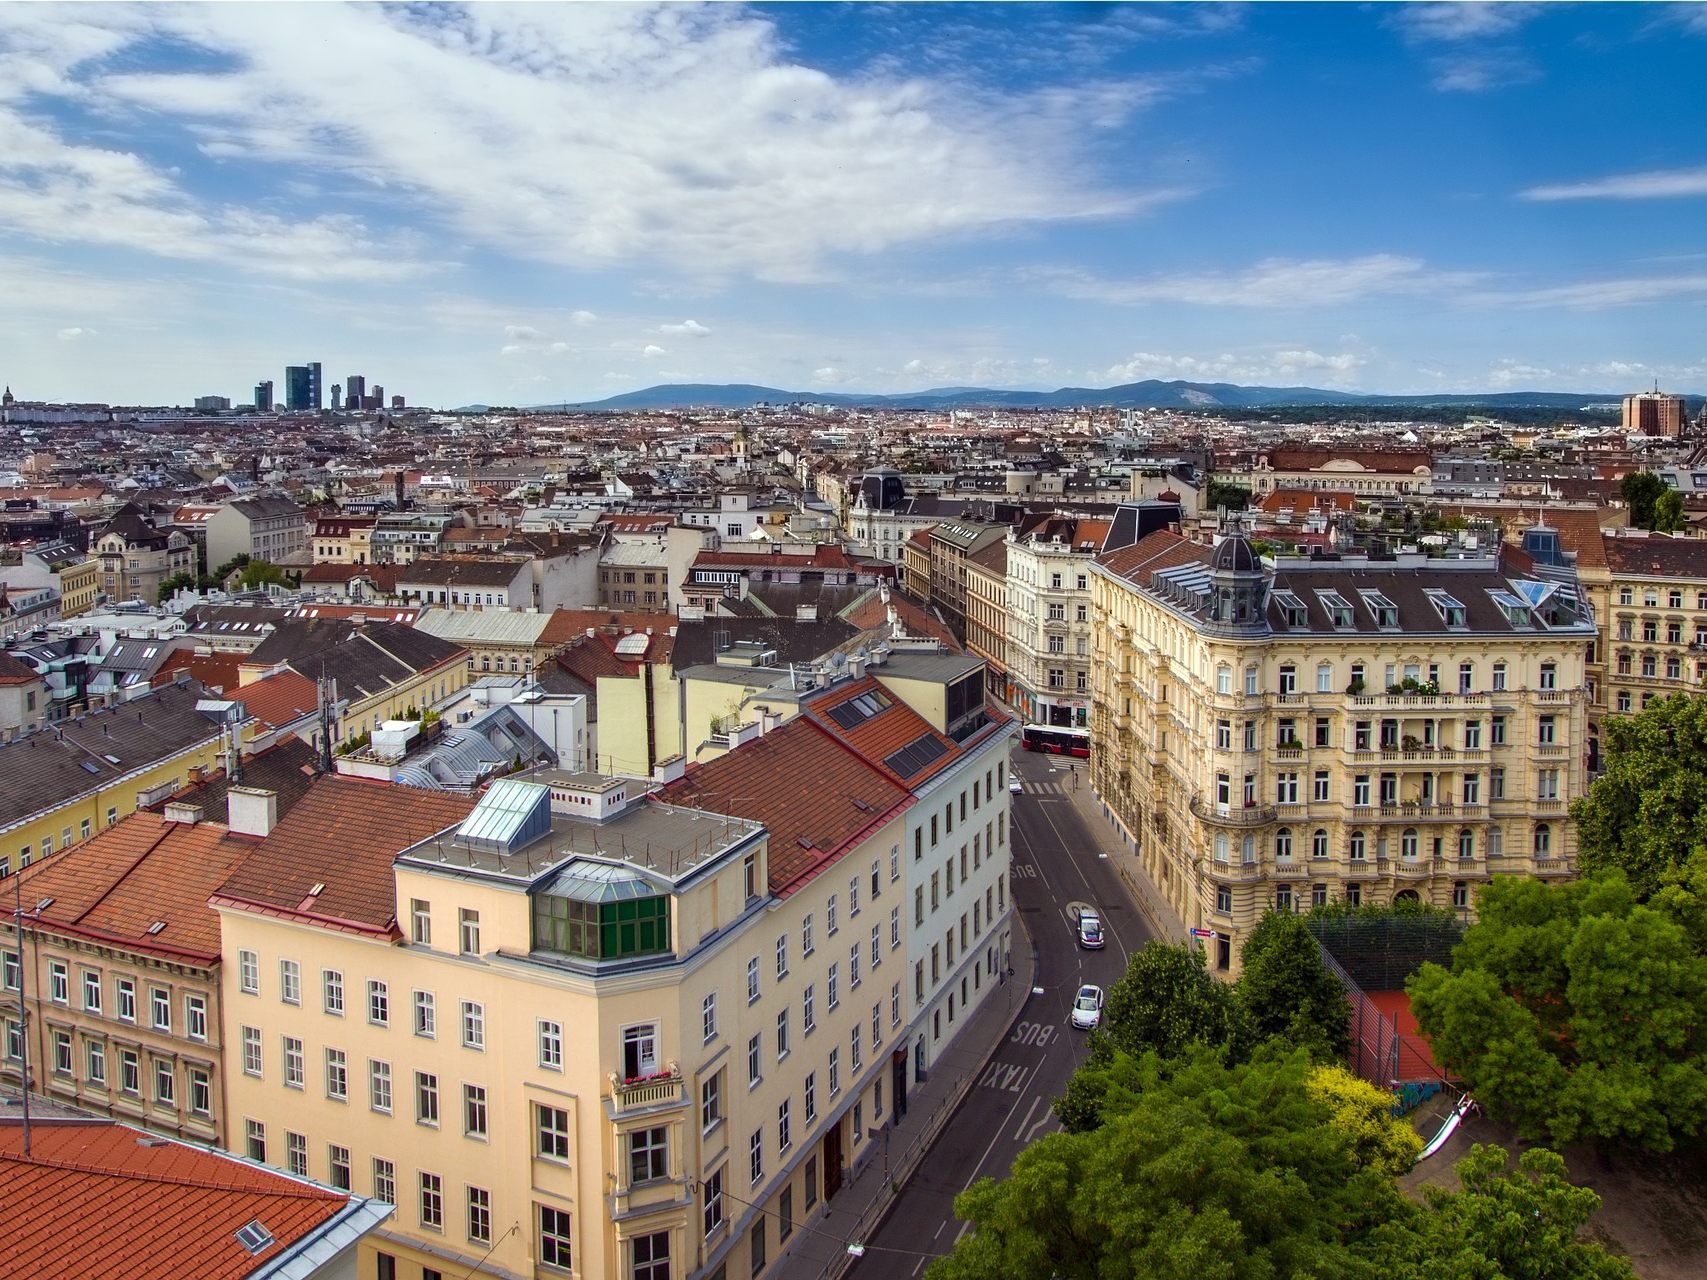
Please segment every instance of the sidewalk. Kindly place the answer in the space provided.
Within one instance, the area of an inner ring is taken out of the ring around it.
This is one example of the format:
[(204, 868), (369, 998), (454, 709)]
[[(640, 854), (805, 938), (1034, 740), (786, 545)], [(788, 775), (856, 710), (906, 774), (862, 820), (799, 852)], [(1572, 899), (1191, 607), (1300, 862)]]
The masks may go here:
[[(966, 1022), (932, 1066), (928, 1081), (910, 1090), (907, 1115), (897, 1123), (892, 1120), (883, 1140), (871, 1143), (834, 1199), (800, 1221), (795, 1237), (772, 1273), (773, 1280), (837, 1280), (857, 1261), (846, 1253), (846, 1243), (869, 1240), (991, 1058), (1009, 1034), (1029, 998), (1036, 971), (1035, 954), (1020, 914), (1012, 913), (1014, 933), (1010, 950), (1013, 972), (1002, 988), (993, 989), (976, 1014)], [(891, 1182), (884, 1180), (886, 1142)]]

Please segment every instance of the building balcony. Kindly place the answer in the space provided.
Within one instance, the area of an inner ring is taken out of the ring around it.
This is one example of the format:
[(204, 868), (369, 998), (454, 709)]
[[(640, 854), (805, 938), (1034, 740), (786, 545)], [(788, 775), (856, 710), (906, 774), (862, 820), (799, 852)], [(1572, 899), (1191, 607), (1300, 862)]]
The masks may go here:
[(1556, 757), (1565, 755), (1567, 751), (1567, 745), (1558, 743), (1536, 744), (1535, 753), (1540, 756), (1547, 757)]
[(1211, 861), (1205, 864), (1211, 876), (1217, 881), (1250, 882), (1263, 878), (1263, 871), (1260, 863), (1251, 862)]
[(610, 1074), (610, 1101), (613, 1112), (617, 1114), (640, 1110), (681, 1106), (685, 1101), (683, 1077), (677, 1064), (671, 1063), (663, 1070), (630, 1080), (624, 1080), (615, 1073)]
[(1552, 875), (1572, 875), (1572, 864), (1571, 859), (1563, 857), (1536, 857), (1533, 861), (1535, 874), (1539, 876)]
[(1576, 695), (1575, 691), (1567, 690), (1540, 690), (1535, 692), (1534, 697), (1535, 701), (1545, 704), (1560, 704), (1572, 702)]
[(1462, 707), (1484, 707), (1489, 704), (1490, 694), (1483, 693), (1392, 694), (1383, 692), (1350, 695), (1350, 703), (1357, 709), (1416, 711)]
[(1531, 802), (1529, 807), (1532, 812), (1539, 814), (1559, 814), (1564, 812), (1566, 805), (1562, 799), (1539, 799)]
[(1431, 859), (1406, 859), (1402, 858), (1390, 861), (1391, 870), (1395, 878), (1403, 880), (1415, 880), (1431, 878), (1435, 871), (1435, 867)]
[(1273, 822), (1277, 816), (1275, 806), (1256, 803), (1248, 805), (1220, 805), (1208, 802), (1199, 797), (1190, 802), (1191, 812), (1201, 820), (1220, 825), (1239, 827), (1259, 826)]

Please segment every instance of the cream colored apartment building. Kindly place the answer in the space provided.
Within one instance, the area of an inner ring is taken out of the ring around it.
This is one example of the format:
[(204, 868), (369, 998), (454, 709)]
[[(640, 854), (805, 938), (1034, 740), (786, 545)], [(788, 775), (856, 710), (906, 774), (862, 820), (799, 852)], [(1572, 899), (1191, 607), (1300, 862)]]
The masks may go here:
[(358, 849), (329, 829), (319, 851), (266, 845), (216, 894), (224, 951), (229, 1129), (238, 1152), (397, 1204), (396, 1218), (365, 1242), (360, 1275), (418, 1280), (463, 1275), (638, 1278), (763, 1274), (875, 1146), (866, 1134), (891, 1114), (893, 1064), (906, 1024), (899, 854), (908, 790), (804, 723), (753, 748), (786, 755), (821, 784), (785, 832), (670, 798), (635, 780), (547, 771), (497, 782), (459, 823), (389, 852), (370, 832)]
[(1468, 908), (1476, 884), (1497, 873), (1572, 874), (1575, 840), (1565, 810), (1584, 785), (1586, 730), (1585, 661), (1596, 630), (1579, 585), (1568, 567), (1541, 568), (1511, 547), (1484, 559), (1259, 559), (1237, 531), (1210, 549), (1161, 532), (1098, 559), (1093, 586), (1096, 651), (1092, 781), (1150, 875), (1187, 925), (1215, 931), (1211, 964), (1230, 971), (1242, 938), (1266, 909), (1295, 910), (1332, 900), (1379, 903), (1410, 897), (1444, 908)]

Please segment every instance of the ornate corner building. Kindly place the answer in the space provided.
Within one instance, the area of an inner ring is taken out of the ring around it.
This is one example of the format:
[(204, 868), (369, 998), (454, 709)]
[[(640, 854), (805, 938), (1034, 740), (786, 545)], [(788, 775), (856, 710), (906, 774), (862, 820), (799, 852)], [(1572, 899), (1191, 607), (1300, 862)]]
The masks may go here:
[(1545, 564), (1515, 546), (1476, 558), (1432, 559), (1419, 554), (1260, 558), (1237, 529), (1211, 548), (1162, 531), (1097, 559), (1093, 581), (1093, 782), (1149, 876), (1186, 924), (1215, 931), (1211, 965), (1231, 972), (1241, 939), (1267, 909), (1296, 910), (1338, 899), (1378, 904), (1409, 897), (1443, 908), (1469, 908), (1474, 884), (1499, 873), (1573, 874), (1575, 842), (1566, 807), (1585, 785), (1586, 661), (1597, 633), (1592, 611), (1570, 565)]

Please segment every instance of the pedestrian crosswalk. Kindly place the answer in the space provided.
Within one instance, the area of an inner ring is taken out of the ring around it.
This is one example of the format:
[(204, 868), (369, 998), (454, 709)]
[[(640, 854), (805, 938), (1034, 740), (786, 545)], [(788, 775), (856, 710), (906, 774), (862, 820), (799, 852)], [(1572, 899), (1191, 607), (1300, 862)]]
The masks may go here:
[(1052, 795), (1063, 796), (1072, 793), (1074, 788), (1070, 778), (1052, 778), (1045, 780), (1024, 780), (1024, 794), (1035, 795)]

